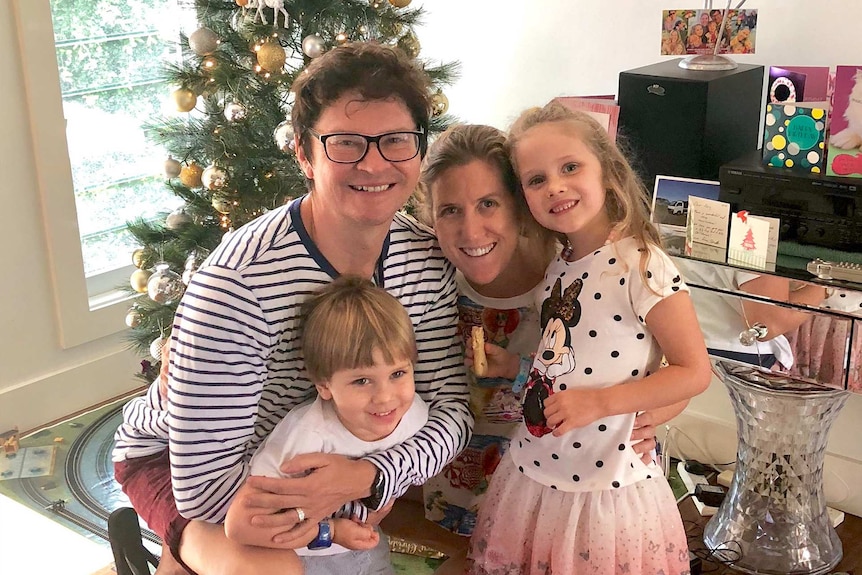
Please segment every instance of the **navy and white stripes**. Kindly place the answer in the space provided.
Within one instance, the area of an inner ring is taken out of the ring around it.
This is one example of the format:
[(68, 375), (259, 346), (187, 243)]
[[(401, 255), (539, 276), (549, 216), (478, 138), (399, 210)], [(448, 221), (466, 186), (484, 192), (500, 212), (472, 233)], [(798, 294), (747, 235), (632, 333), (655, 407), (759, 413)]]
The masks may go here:
[[(216, 522), (223, 520), (232, 497), (247, 474), (247, 462), (256, 447), (289, 410), (315, 394), (304, 368), (298, 341), (298, 314), (304, 298), (332, 280), (331, 267), (317, 252), (301, 224), (298, 199), (289, 205), (272, 211), (235, 232), (215, 250), (192, 279), (176, 314), (171, 344), (171, 375), (167, 406), (160, 405), (156, 382), (145, 397), (133, 399), (124, 410), (124, 421), (117, 432), (114, 460), (152, 455), (164, 449), (170, 438), (170, 456), (175, 495), (180, 512), (186, 517)], [(472, 424), (460, 344), (456, 336), (457, 311), (454, 271), (444, 258), (431, 233), (406, 216), (397, 213), (381, 258), (383, 286), (405, 306), (413, 322), (420, 356), (415, 371), (416, 391), (429, 406), (429, 422), (410, 441), (368, 457), (385, 472), (385, 501), (434, 475), (467, 444)]]

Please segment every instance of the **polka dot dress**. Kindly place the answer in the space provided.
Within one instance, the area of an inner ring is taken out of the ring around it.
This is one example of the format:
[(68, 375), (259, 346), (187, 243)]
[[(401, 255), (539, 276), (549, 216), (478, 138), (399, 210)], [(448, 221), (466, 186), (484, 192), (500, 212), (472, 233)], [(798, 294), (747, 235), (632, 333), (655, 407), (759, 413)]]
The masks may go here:
[[(634, 413), (604, 418), (557, 438), (549, 434), (536, 438), (522, 424), (493, 479), (479, 516), (471, 545), (472, 572), (477, 574), (618, 573), (670, 575), (689, 572), (686, 539), (672, 492), (656, 463), (645, 465), (629, 446)], [(554, 394), (575, 388), (601, 388), (642, 378), (659, 369), (662, 353), (643, 320), (656, 303), (680, 291), (688, 290), (670, 259), (660, 249), (651, 249), (646, 273), (648, 288), (640, 272), (640, 252), (634, 238), (624, 238), (572, 263), (558, 257), (548, 268), (543, 289), (538, 290), (537, 307), (541, 308), (575, 283), (582, 282), (575, 302), (567, 300), (558, 306), (568, 310), (580, 306), (580, 312), (563, 316), (569, 333), (568, 346), (560, 352), (559, 338), (553, 338), (554, 353), (546, 353), (551, 343), (540, 344), (533, 367), (552, 376)], [(544, 365), (564, 355), (558, 364)]]

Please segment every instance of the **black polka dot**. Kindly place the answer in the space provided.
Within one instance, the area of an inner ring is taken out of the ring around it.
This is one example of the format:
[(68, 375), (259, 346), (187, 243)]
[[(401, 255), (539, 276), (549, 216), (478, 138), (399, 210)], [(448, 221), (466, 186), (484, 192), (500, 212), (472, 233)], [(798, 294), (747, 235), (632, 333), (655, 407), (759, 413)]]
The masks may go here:
[(598, 255), (600, 252), (600, 250), (598, 250), (594, 252), (594, 255)]
[(616, 350), (611, 352), (611, 357), (615, 358), (619, 357), (620, 354), (618, 350), (617, 352)]
[(649, 473), (646, 477), (647, 479), (651, 479), (651, 475)]
[(552, 454), (552, 459), (557, 460), (559, 459), (559, 457), (556, 453)]
[(639, 370), (636, 369), (632, 371), (632, 376), (637, 376), (639, 374)]
[(609, 264), (612, 265), (616, 263), (616, 259), (614, 258), (610, 258), (608, 261)]
[(638, 320), (642, 323), (644, 322), (644, 320), (642, 316), (638, 316)]
[(523, 446), (521, 441), (519, 439), (518, 446), (520, 448), (524, 447)]
[(597, 460), (595, 464), (597, 468), (599, 468), (603, 467), (603, 461), (601, 460)]
[(546, 292), (550, 290), (551, 288), (550, 286), (546, 286), (545, 290), (543, 291), (547, 291)]
[(633, 469), (634, 468), (634, 464), (632, 463), (630, 463), (630, 467)]
[(842, 293), (838, 295), (840, 296), (839, 297), (843, 298), (846, 297), (846, 294)]
[(519, 471), (523, 473), (524, 471), (523, 467), (521, 466), (518, 467)]
[(619, 283), (620, 283), (621, 286), (625, 285), (625, 278), (621, 278)]
[(524, 438), (523, 440), (528, 443), (531, 443), (531, 440), (528, 438)]
[(605, 424), (601, 424), (598, 426), (598, 430), (602, 432), (606, 431), (607, 430), (607, 426)]
[(588, 367), (586, 369), (585, 367), (584, 373), (588, 375), (592, 373), (592, 368)]
[(620, 483), (618, 481), (614, 481), (613, 480), (612, 485), (614, 488), (618, 488), (620, 487)]
[(573, 448), (578, 449), (583, 445), (579, 442), (574, 442), (573, 444)]
[(672, 291), (675, 292), (679, 291), (679, 286), (672, 286)]
[(618, 450), (620, 451), (624, 451), (626, 448), (625, 444), (622, 444), (622, 443), (618, 445)]
[(574, 482), (578, 482), (580, 480), (579, 475), (575, 474), (572, 477), (572, 478)]
[(566, 272), (564, 271), (561, 273), (560, 273), (559, 277), (561, 278), (565, 276)]
[(602, 296), (601, 293), (595, 293), (594, 295), (594, 299), (599, 300), (600, 300)]
[(615, 315), (614, 314), (613, 319), (616, 321), (621, 321), (622, 319), (621, 315), (617, 315), (619, 314)]
[(642, 340), (645, 338), (645, 334), (643, 333), (638, 333), (636, 337), (638, 340)]
[(564, 383), (559, 385), (559, 389), (560, 391), (564, 391), (567, 389), (567, 385)]
[(589, 275), (588, 272), (584, 272), (582, 275), (582, 279), (587, 279), (588, 275)]
[(674, 277), (672, 281), (674, 283), (679, 283), (681, 280), (680, 276), (678, 275)]
[(589, 332), (589, 336), (594, 338), (597, 337), (597, 332), (594, 330), (590, 330)]
[(550, 488), (555, 490), (558, 488), (554, 485), (551, 485)]
[(540, 463), (538, 460), (534, 460), (533, 462), (534, 466), (539, 467), (540, 467), (541, 464)]
[(646, 275), (647, 278), (650, 279), (652, 278), (652, 275), (651, 271), (647, 270)]

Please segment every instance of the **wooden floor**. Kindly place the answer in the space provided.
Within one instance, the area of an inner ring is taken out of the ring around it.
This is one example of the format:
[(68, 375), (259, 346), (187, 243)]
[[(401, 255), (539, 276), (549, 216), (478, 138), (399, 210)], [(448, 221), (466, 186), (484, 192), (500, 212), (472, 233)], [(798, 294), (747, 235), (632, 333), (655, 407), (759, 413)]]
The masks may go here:
[[(833, 571), (833, 573), (845, 573), (862, 575), (862, 519), (845, 513), (845, 520), (836, 529), (843, 546), (844, 555), (841, 561)], [(689, 537), (689, 549), (702, 557), (706, 557), (708, 553), (702, 539), (703, 529), (709, 518), (700, 516), (691, 500), (687, 499), (680, 504), (680, 511), (683, 517)], [(703, 565), (702, 573), (713, 575), (738, 575), (738, 572), (720, 563), (705, 561)], [(702, 550), (702, 554), (697, 552)]]

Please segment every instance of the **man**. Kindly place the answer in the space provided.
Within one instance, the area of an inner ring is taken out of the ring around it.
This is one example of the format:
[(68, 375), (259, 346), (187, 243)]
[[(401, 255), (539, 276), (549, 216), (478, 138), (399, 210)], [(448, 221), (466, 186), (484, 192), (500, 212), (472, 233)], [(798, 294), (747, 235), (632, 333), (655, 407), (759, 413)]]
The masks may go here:
[[(162, 402), (155, 383), (148, 394), (127, 404), (114, 453), (116, 476), (138, 511), (171, 551), (160, 573), (178, 572), (171, 553), (189, 570), (205, 575), (218, 572), (301, 572), (298, 560), (290, 549), (307, 544), (318, 532), (317, 522), (356, 499), (373, 511), (436, 473), (467, 444), (473, 420), (467, 407), (466, 380), (456, 330), (454, 274), (429, 232), (398, 212), (415, 188), (426, 143), (430, 107), (427, 76), (395, 49), (369, 43), (355, 43), (335, 49), (314, 61), (294, 84), (295, 101), (292, 112), (297, 157), (311, 193), (240, 228), (212, 253), (192, 279), (177, 312), (171, 342), (168, 402)], [(302, 301), (320, 286), (345, 273), (370, 278), (398, 298), (411, 316), (417, 339), (416, 391), (429, 405), (429, 422), (411, 439), (391, 449), (355, 461), (336, 455), (309, 454), (288, 461), (281, 469), (293, 479), (247, 477), (248, 457), (288, 410), (314, 394), (300, 355), (297, 318)], [(259, 534), (256, 548), (229, 541), (221, 524), (229, 505), (241, 506), (242, 515)]]

